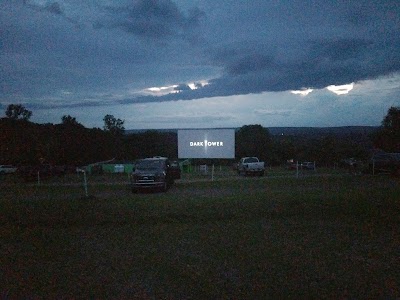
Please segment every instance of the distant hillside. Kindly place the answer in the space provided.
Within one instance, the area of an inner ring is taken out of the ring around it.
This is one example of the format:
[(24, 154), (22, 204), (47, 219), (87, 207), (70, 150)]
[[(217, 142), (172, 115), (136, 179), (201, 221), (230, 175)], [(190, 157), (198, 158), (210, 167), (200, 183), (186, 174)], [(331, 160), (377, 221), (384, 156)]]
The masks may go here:
[[(268, 127), (268, 129), (273, 136), (285, 135), (292, 136), (300, 136), (312, 138), (314, 137), (316, 138), (326, 136), (346, 137), (357, 136), (368, 136), (373, 133), (377, 131), (379, 127), (369, 126), (347, 126), (343, 127)], [(128, 134), (142, 133), (150, 130), (148, 129), (141, 129), (139, 130), (126, 130), (125, 133)], [(159, 132), (170, 132), (177, 133), (178, 129), (151, 129)], [(232, 129), (238, 130), (241, 128), (233, 128)]]
[(268, 128), (272, 135), (280, 135), (303, 136), (311, 137), (332, 136), (358, 136), (362, 135), (367, 136), (377, 131), (380, 127), (366, 126), (347, 126), (343, 127), (272, 127)]

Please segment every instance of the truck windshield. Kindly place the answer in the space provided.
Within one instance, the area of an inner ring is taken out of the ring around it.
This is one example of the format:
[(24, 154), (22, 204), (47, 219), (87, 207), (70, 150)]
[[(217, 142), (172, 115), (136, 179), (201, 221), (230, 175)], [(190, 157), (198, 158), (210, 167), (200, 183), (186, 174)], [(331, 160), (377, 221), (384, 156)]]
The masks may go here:
[(254, 157), (252, 157), (245, 159), (245, 161), (243, 162), (248, 163), (253, 163), (258, 162), (258, 159)]
[(136, 169), (159, 169), (163, 167), (164, 165), (164, 161), (162, 160), (141, 160), (143, 161), (139, 161), (136, 165)]
[(395, 160), (400, 161), (400, 153), (391, 153), (391, 155)]

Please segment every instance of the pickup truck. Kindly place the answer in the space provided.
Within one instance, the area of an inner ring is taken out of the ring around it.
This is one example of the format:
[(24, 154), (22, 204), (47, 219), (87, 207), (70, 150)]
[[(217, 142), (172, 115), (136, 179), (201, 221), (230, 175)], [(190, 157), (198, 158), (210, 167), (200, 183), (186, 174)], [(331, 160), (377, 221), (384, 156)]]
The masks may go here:
[(66, 172), (66, 168), (62, 166), (55, 166), (48, 164), (38, 164), (40, 165), (28, 166), (24, 166), (18, 169), (18, 171), (22, 178), (26, 181), (35, 181), (39, 179), (40, 177), (40, 180), (47, 178), (58, 176), (63, 176)]
[(395, 176), (400, 176), (400, 153), (390, 153), (380, 152), (376, 154), (370, 159), (370, 160), (368, 164), (368, 171), (371, 173), (389, 173)]
[(0, 165), (0, 174), (6, 174), (15, 173), (17, 169), (17, 168), (11, 165)]
[(256, 175), (263, 176), (265, 172), (265, 163), (260, 161), (257, 157), (244, 157), (242, 158), (241, 158), (238, 164), (237, 171), (239, 175)]
[(180, 173), (178, 174), (177, 170), (172, 167), (170, 161), (165, 157), (155, 156), (157, 157), (142, 159), (136, 162), (135, 169), (131, 175), (131, 182), (132, 192), (137, 194), (138, 190), (147, 189), (159, 189), (163, 192), (166, 192), (173, 183), (175, 179), (179, 179)]

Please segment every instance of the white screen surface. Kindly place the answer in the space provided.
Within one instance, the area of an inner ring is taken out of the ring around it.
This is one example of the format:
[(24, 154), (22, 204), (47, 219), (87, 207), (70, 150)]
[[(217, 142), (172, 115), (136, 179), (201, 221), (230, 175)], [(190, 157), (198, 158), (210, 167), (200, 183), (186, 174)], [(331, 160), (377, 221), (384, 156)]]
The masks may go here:
[(235, 158), (235, 129), (185, 129), (183, 130), (178, 130), (178, 158)]

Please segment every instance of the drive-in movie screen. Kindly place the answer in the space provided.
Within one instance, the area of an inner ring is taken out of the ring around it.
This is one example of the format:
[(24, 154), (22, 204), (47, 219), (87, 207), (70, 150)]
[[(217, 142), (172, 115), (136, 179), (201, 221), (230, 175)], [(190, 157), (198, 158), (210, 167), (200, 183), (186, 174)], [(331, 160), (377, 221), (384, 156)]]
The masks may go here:
[(235, 158), (235, 133), (234, 129), (188, 129), (186, 130), (178, 130), (178, 158)]

